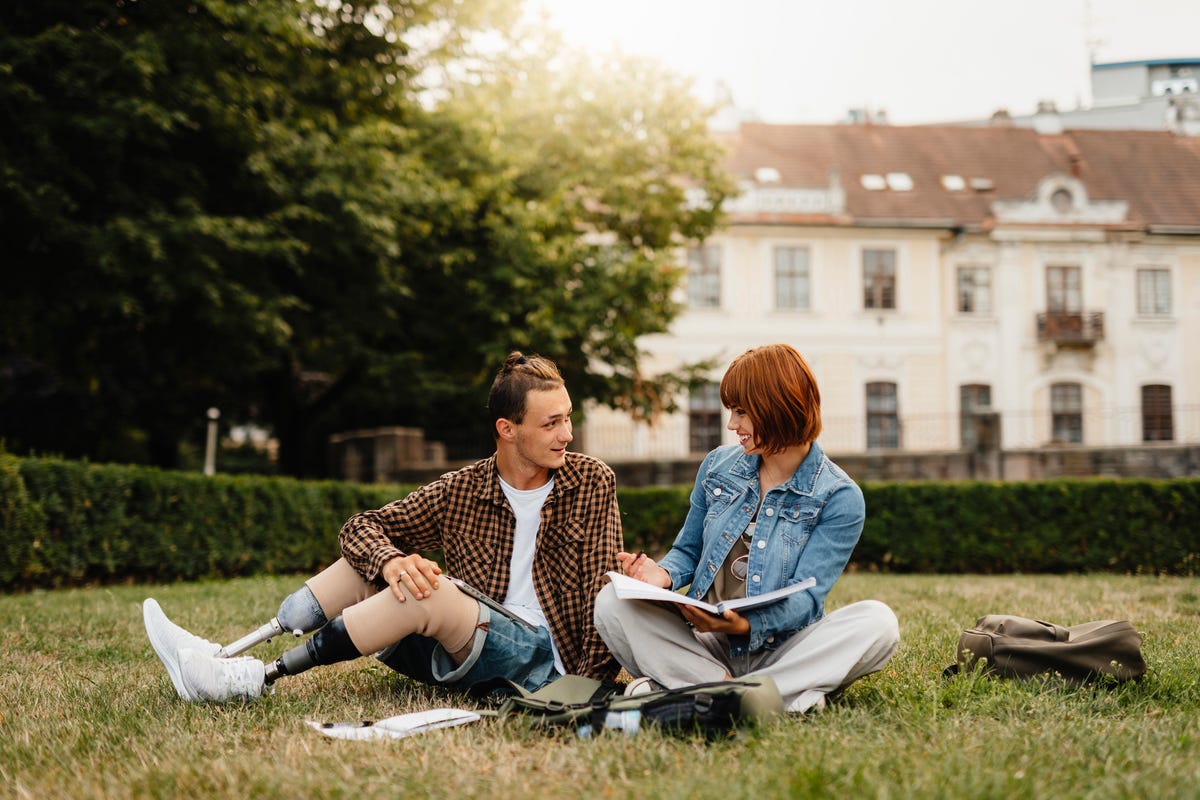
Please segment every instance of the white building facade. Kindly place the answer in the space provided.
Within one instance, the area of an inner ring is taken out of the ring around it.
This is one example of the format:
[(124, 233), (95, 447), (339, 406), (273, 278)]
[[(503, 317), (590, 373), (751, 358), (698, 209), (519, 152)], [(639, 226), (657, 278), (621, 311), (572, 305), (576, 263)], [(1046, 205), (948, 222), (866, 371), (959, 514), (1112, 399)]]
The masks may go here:
[(744, 124), (730, 140), (730, 167), (743, 181), (744, 194), (727, 206), (727, 223), (715, 236), (680, 255), (687, 271), (680, 297), (686, 307), (667, 334), (644, 338), (647, 373), (711, 359), (711, 385), (678, 399), (681, 411), (644, 424), (603, 408), (588, 408), (584, 439), (589, 452), (610, 461), (686, 458), (732, 440), (715, 389), (729, 360), (751, 347), (776, 342), (791, 343), (810, 361), (822, 393), (824, 449), (834, 454), (1125, 446), (1200, 442), (1200, 311), (1200, 140), (1163, 131), (1068, 131), (1050, 134), (1019, 128), (828, 126), (777, 126)]

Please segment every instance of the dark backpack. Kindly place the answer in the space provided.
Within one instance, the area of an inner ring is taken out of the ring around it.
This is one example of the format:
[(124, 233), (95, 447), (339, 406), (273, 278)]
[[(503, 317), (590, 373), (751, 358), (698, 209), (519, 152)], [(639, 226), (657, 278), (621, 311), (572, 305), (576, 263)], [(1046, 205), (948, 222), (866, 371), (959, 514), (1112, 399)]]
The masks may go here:
[(1008, 615), (985, 615), (977, 620), (973, 628), (965, 630), (959, 638), (956, 663), (946, 669), (947, 676), (981, 667), (986, 675), (1007, 678), (1026, 678), (1039, 675), (1056, 674), (1071, 682), (1083, 682), (1109, 675), (1120, 681), (1141, 678), (1147, 670), (1141, 651), (1142, 637), (1128, 621), (1102, 620), (1066, 627), (1043, 621)]
[(697, 684), (675, 689), (667, 689), (630, 696), (619, 695), (615, 686), (577, 675), (565, 675), (532, 693), (513, 685), (517, 693), (505, 699), (495, 714), (501, 718), (527, 714), (534, 727), (573, 727), (583, 736), (609, 728), (618, 728), (630, 735), (646, 725), (674, 735), (699, 734), (710, 740), (730, 733), (739, 726), (767, 719), (784, 712), (782, 698), (774, 681), (766, 676)]

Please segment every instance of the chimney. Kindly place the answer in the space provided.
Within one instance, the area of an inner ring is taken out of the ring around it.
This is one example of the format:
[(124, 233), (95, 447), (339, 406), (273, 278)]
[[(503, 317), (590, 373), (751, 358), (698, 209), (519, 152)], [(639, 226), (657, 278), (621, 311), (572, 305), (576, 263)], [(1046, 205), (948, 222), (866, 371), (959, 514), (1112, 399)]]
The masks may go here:
[(1166, 121), (1166, 128), (1173, 133), (1186, 136), (1200, 136), (1200, 98), (1190, 96), (1184, 97), (1172, 98), (1170, 112)]
[(1043, 100), (1038, 103), (1037, 110), (1032, 119), (1033, 126), (1036, 132), (1043, 135), (1055, 135), (1063, 133), (1063, 126), (1054, 101)]

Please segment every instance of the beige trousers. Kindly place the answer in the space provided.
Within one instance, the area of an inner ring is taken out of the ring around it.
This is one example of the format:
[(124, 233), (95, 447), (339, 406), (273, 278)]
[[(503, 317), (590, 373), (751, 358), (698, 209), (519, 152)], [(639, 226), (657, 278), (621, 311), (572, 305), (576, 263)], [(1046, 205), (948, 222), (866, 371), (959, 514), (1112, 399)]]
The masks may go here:
[(860, 678), (881, 669), (898, 647), (899, 631), (896, 616), (886, 604), (869, 599), (838, 609), (790, 636), (781, 646), (732, 657), (725, 635), (694, 632), (677, 612), (648, 601), (619, 599), (610, 584), (599, 593), (595, 608), (595, 623), (601, 636), (619, 662), (635, 677), (647, 676), (668, 689), (697, 683), (719, 681), (727, 677), (769, 675), (776, 682), (788, 711), (803, 712), (829, 694)]
[(448, 580), (441, 580), (430, 597), (417, 600), (405, 589), (407, 599), (403, 602), (398, 601), (389, 589), (380, 590), (372, 583), (363, 579), (344, 558), (307, 580), (306, 584), (329, 619), (341, 615), (351, 641), (362, 655), (377, 652), (414, 633), (436, 639), (458, 664), (468, 655), (478, 623), (480, 609), (477, 601), (463, 593)]

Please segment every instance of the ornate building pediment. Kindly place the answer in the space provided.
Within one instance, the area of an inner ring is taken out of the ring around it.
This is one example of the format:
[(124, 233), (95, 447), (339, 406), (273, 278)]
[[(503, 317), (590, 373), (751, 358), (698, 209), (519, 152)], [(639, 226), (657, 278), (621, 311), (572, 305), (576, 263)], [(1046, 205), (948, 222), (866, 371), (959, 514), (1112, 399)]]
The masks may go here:
[(1115, 224), (1126, 222), (1129, 203), (1123, 200), (1091, 200), (1083, 183), (1074, 177), (1059, 174), (1046, 177), (1038, 185), (1033, 197), (1025, 200), (998, 200), (992, 203), (992, 213), (999, 224), (1075, 224), (1096, 225)]

